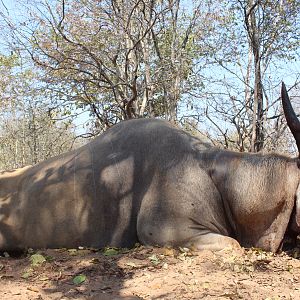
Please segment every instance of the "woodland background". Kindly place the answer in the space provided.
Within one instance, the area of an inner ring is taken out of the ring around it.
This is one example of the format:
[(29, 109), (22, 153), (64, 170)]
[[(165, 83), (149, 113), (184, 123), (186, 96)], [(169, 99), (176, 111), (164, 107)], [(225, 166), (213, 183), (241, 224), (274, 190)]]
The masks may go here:
[(9, 169), (35, 163), (78, 146), (122, 120), (133, 118), (163, 118), (175, 123), (189, 131), (211, 141), (214, 145), (243, 152), (274, 151), (291, 154), (296, 151), (292, 137), (287, 128), (280, 103), (280, 87), (282, 79), (287, 84), (290, 96), (296, 111), (299, 111), (300, 63), (300, 1), (288, 0), (257, 1), (253, 0), (180, 0), (25, 0), (0, 0), (0, 169)]

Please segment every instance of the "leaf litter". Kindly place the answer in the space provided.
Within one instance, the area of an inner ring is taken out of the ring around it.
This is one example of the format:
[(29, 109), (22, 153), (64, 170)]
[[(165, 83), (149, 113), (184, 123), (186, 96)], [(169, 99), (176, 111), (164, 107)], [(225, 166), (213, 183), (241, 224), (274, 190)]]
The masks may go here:
[(282, 253), (277, 255), (257, 249), (247, 249), (241, 252), (225, 251), (216, 252), (206, 251), (195, 252), (187, 248), (161, 248), (137, 246), (133, 249), (106, 248), (102, 249), (60, 249), (56, 250), (46, 249), (42, 251), (32, 252), (20, 258), (0, 257), (0, 278), (1, 282), (0, 299), (6, 300), (47, 299), (120, 299), (126, 300), (137, 299), (231, 299), (300, 299), (300, 262), (295, 253)]

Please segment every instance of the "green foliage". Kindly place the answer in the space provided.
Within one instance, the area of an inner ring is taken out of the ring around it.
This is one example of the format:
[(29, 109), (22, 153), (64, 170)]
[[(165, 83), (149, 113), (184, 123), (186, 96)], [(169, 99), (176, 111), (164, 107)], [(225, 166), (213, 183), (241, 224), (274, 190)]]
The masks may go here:
[(106, 256), (112, 256), (116, 255), (120, 253), (121, 249), (114, 248), (108, 247), (104, 249), (103, 254)]
[[(211, 22), (207, 29), (210, 34), (209, 38), (202, 40), (202, 49), (206, 48), (208, 65), (202, 69), (205, 85), (201, 92), (205, 100), (201, 107), (207, 118), (211, 137), (217, 141), (221, 141), (224, 147), (237, 149), (241, 151), (256, 151), (255, 145), (259, 143), (265, 148), (276, 148), (276, 140), (282, 139), (277, 133), (284, 135), (285, 130), (280, 118), (279, 85), (283, 78), (291, 74), (291, 70), (287, 68), (287, 62), (299, 56), (299, 39), (295, 33), (299, 31), (300, 1), (252, 1), (248, 0), (238, 1), (225, 1), (214, 4), (219, 6), (219, 12), (218, 17), (212, 17)], [(294, 82), (289, 84), (297, 86), (297, 77), (294, 73), (293, 78)], [(195, 107), (198, 102), (194, 101)]]
[(30, 269), (28, 270), (23, 273), (22, 272), (21, 278), (26, 279), (28, 279), (33, 276), (33, 271), (34, 270)]
[[(275, 147), (276, 143), (269, 143), (270, 136), (278, 136), (271, 131), (277, 126), (272, 116), (280, 115), (275, 91), (279, 83), (289, 70), (283, 71), (285, 62), (299, 59), (299, 25), (300, 0), (274, 1), (227, 0), (209, 1), (150, 1), (124, 1), (73, 0), (64, 2), (65, 15), (62, 19), (62, 7), (55, 2), (39, 3), (24, 2), (28, 16), (24, 14), (19, 24), (14, 24), (13, 43), (19, 50), (8, 56), (0, 56), (0, 88), (2, 92), (1, 107), (5, 107), (5, 118), (10, 121), (0, 128), (6, 151), (0, 149), (3, 158), (8, 150), (18, 157), (22, 151), (28, 152), (28, 147), (19, 145), (32, 145), (42, 138), (46, 139), (44, 145), (36, 143), (36, 151), (30, 152), (35, 162), (70, 148), (71, 142), (64, 143), (62, 136), (65, 132), (68, 141), (73, 138), (72, 123), (52, 120), (73, 117), (79, 109), (89, 112), (88, 128), (93, 134), (97, 134), (123, 119), (138, 117), (161, 117), (173, 121), (194, 118), (203, 132), (212, 131), (210, 138), (222, 143), (224, 147), (239, 149), (243, 151), (251, 149), (255, 131), (256, 117), (264, 122), (264, 144)], [(255, 70), (260, 69), (263, 95), (261, 115), (255, 107)], [(57, 147), (51, 149), (51, 154), (37, 156), (33, 153), (44, 153), (47, 143), (45, 128), (50, 128), (52, 141), (57, 141)], [(23, 60), (16, 55), (25, 47), (35, 65), (29, 68), (23, 68)], [(250, 39), (257, 36), (256, 50), (260, 66), (256, 68), (253, 62), (254, 48)], [(19, 158), (2, 164), (20, 166)], [(252, 21), (247, 26), (245, 17), (251, 10)], [(29, 127), (34, 129), (35, 134), (30, 133)], [(17, 143), (13, 136), (19, 136)], [(11, 137), (5, 136), (10, 131)]]
[(14, 67), (18, 66), (19, 64), (19, 58), (16, 54), (12, 53), (12, 54), (8, 56), (0, 54), (0, 66), (1, 70), (5, 71), (10, 70)]
[(86, 276), (82, 274), (81, 274), (79, 275), (78, 275), (73, 278), (73, 282), (75, 285), (79, 285), (86, 281)]
[[(49, 112), (49, 108), (48, 95), (36, 79), (37, 74), (34, 69), (24, 68), (20, 63), (20, 59), (15, 53), (8, 56), (4, 55), (0, 56), (0, 93), (1, 100), (0, 105), (1, 110), (0, 115), (0, 169), (11, 169), (28, 165), (34, 164), (52, 156), (59, 154), (68, 150), (72, 147), (74, 139), (74, 134), (73, 125), (68, 119), (59, 121), (61, 114), (55, 110), (51, 110), (52, 116)], [(56, 113), (55, 120), (52, 115)]]
[(33, 267), (37, 267), (41, 265), (46, 262), (46, 258), (43, 255), (39, 254), (34, 254), (30, 256), (31, 266)]
[(41, 72), (41, 80), (50, 84), (51, 93), (56, 96), (64, 94), (61, 103), (71, 102), (78, 107), (90, 110), (90, 114), (98, 120), (93, 124), (100, 124), (101, 127), (108, 126), (120, 120), (135, 117), (159, 116), (169, 118), (175, 117), (178, 104), (186, 91), (194, 88), (189, 79), (192, 72), (194, 63), (202, 52), (196, 42), (197, 36), (196, 31), (200, 30), (198, 25), (203, 16), (197, 7), (185, 11), (178, 0), (173, 2), (133, 1), (125, 1), (101, 2), (93, 1), (75, 1), (65, 2), (65, 8), (68, 12), (61, 21), (61, 7), (48, 4), (35, 7), (29, 5), (28, 10), (34, 17), (31, 21), (35, 24), (26, 28), (26, 32), (31, 31), (30, 37), (24, 42), (36, 65)]

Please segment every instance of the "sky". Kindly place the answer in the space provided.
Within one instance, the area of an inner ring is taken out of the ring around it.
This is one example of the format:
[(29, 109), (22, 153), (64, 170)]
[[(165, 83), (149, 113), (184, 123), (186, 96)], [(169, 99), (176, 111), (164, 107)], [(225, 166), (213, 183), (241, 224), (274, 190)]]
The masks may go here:
[[(300, 73), (300, 62), (296, 61), (293, 61), (282, 63), (278, 61), (275, 68), (271, 69), (270, 76), (273, 78), (278, 76), (278, 81), (284, 80), (288, 87), (293, 84), (295, 80)], [(22, 18), (22, 11), (20, 11), (17, 0), (0, 0), (0, 12), (7, 14), (7, 11), (12, 19), (18, 18), (18, 19)], [(229, 80), (236, 80), (236, 79), (219, 67), (212, 67), (206, 69), (204, 75), (209, 75), (215, 78), (225, 77)], [(0, 52), (4, 53), (5, 49), (5, 44), (0, 40)], [(274, 97), (278, 97), (280, 89), (278, 87), (278, 91), (274, 91)], [(82, 120), (87, 118), (87, 115), (82, 115), (80, 122), (81, 124)], [(211, 89), (217, 89), (221, 87), (213, 87), (212, 85)], [(239, 66), (234, 66), (234, 62), (232, 65), (233, 69)]]

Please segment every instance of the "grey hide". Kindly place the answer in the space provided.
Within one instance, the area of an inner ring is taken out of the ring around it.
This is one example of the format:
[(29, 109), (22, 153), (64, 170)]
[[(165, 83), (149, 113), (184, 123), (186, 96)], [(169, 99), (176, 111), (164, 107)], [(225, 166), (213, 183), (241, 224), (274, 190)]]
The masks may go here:
[(294, 159), (278, 155), (243, 154), (218, 149), (176, 127), (165, 121), (152, 119), (137, 119), (119, 123), (88, 144), (76, 150), (45, 161), (37, 165), (10, 172), (3, 172), (0, 179), (0, 250), (12, 250), (28, 248), (47, 248), (87, 246), (96, 248), (106, 246), (129, 247), (138, 242), (149, 245), (165, 245), (193, 247), (197, 249), (221, 249), (225, 247), (253, 246), (272, 251), (277, 251), (280, 245), (292, 214), (299, 181), (299, 171)]

